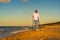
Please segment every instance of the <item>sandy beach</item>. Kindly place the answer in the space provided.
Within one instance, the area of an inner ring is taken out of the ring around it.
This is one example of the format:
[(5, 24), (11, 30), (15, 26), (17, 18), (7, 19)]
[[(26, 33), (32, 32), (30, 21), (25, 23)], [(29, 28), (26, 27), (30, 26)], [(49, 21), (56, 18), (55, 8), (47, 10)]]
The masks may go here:
[(18, 31), (18, 32), (14, 34), (7, 37), (1, 38), (0, 39), (1, 40), (60, 40), (60, 22), (59, 24), (49, 25), (44, 25), (44, 28), (42, 25), (41, 28), (40, 27), (38, 31), (32, 31), (32, 30), (21, 32)]

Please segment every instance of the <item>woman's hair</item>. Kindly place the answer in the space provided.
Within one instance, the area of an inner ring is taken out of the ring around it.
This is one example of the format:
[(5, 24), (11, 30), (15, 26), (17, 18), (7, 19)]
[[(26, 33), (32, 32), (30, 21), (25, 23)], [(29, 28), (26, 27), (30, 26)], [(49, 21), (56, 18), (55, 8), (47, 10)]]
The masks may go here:
[(35, 10), (35, 13), (39, 12), (37, 11), (39, 10)]

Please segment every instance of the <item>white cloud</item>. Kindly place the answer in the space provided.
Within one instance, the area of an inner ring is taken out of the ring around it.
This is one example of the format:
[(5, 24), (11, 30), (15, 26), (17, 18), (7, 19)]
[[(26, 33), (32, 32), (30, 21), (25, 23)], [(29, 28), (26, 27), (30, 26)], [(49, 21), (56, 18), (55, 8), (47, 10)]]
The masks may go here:
[(28, 2), (28, 0), (21, 0), (24, 2)]
[(0, 0), (1, 3), (7, 3), (11, 2), (11, 0)]

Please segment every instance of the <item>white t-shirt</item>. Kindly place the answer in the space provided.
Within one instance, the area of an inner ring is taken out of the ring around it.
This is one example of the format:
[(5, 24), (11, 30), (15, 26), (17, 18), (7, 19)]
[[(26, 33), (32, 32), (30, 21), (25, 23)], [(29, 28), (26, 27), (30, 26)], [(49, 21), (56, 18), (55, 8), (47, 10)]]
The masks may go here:
[(38, 20), (39, 16), (39, 13), (33, 13), (33, 17), (34, 15), (33, 20)]

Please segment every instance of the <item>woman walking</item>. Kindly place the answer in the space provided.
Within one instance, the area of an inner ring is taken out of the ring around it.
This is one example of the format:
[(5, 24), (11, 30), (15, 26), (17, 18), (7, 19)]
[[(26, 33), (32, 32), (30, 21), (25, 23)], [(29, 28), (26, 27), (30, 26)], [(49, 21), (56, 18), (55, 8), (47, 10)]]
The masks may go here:
[(39, 19), (39, 14), (38, 10), (34, 10), (36, 11), (33, 13), (32, 19), (33, 17), (34, 26), (34, 30), (37, 31), (38, 31), (38, 27)]

